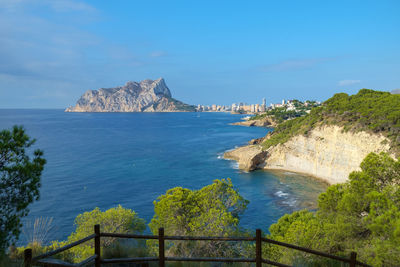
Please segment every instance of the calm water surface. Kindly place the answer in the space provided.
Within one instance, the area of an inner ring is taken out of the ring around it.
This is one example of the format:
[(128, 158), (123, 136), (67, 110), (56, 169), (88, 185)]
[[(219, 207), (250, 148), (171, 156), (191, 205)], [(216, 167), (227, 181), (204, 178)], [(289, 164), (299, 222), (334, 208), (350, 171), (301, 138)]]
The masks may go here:
[(238, 170), (235, 162), (222, 159), (223, 152), (236, 146), (244, 145), (248, 140), (264, 136), (270, 130), (263, 128), (232, 126), (228, 124), (237, 121), (243, 116), (224, 113), (65, 113), (61, 110), (0, 110), (0, 129), (9, 128), (16, 124), (24, 126), (30, 136), (38, 139), (35, 148), (43, 149), (47, 163), (43, 174), (40, 200), (30, 206), (29, 220), (42, 216), (53, 217), (56, 228), (52, 234), (52, 239), (64, 240), (74, 229), (73, 221), (77, 215), (97, 207), (103, 210), (119, 205), (134, 210), (149, 223), (153, 215), (153, 201), (167, 190), (178, 186), (197, 189), (209, 184), (216, 178), (230, 178), (239, 191), (250, 203), (241, 221), (241, 226), (252, 229), (259, 228), (267, 231), (268, 227), (284, 214), (303, 208), (314, 208), (318, 194), (326, 189), (326, 184), (314, 179), (293, 173), (258, 171), (248, 173)]

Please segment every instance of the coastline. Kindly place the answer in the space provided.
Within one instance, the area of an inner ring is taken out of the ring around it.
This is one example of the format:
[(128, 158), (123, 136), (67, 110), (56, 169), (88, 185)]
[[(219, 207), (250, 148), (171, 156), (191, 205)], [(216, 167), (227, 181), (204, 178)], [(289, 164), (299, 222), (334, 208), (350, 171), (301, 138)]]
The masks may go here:
[(249, 127), (256, 127), (273, 128), (277, 126), (277, 124), (275, 120), (270, 117), (264, 117), (266, 118), (256, 119), (252, 120), (251, 118), (241, 121), (232, 123), (230, 125), (244, 126)]
[[(227, 150), (223, 153), (223, 158), (227, 160), (236, 161), (239, 169), (245, 172), (250, 172), (258, 170), (263, 171), (274, 173), (281, 173), (288, 172), (304, 176), (310, 177), (314, 179), (327, 184), (328, 185), (332, 185), (336, 183), (321, 176), (317, 176), (310, 172), (306, 172), (295, 168), (285, 167), (267, 167), (263, 161), (258, 160), (258, 164), (250, 166), (250, 162), (252, 162), (252, 158), (245, 157), (235, 156), (235, 152), (243, 155), (240, 150), (243, 149), (247, 149), (253, 145), (246, 145), (243, 146)], [(267, 153), (263, 159), (266, 160), (268, 151), (264, 151)], [(261, 152), (261, 147), (260, 150)]]
[(260, 170), (269, 172), (277, 174), (283, 174), (287, 172), (302, 176), (310, 177), (311, 179), (316, 180), (320, 182), (324, 183), (329, 186), (334, 184), (332, 183), (331, 183), (327, 180), (320, 177), (316, 176), (311, 173), (304, 172), (282, 168), (262, 168), (264, 169), (260, 169)]
[(224, 158), (238, 161), (241, 169), (248, 171), (259, 169), (288, 171), (314, 177), (324, 181), (330, 184), (334, 184), (346, 182), (350, 173), (360, 169), (359, 165), (366, 156), (371, 152), (388, 152), (390, 148), (388, 141), (383, 135), (374, 135), (364, 132), (345, 132), (342, 127), (336, 126), (315, 127), (307, 136), (297, 135), (282, 144), (278, 144), (265, 150), (258, 143), (243, 146), (225, 153)]

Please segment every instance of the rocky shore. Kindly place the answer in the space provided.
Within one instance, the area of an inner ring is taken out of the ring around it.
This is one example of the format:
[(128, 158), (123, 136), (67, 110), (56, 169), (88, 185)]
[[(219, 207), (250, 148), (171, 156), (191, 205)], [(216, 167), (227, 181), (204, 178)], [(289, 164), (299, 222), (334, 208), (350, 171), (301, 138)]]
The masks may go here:
[(224, 158), (234, 160), (239, 163), (239, 169), (246, 171), (252, 171), (256, 169), (260, 169), (264, 167), (267, 152), (262, 150), (261, 146), (257, 145), (250, 145), (246, 146), (240, 147), (239, 148), (225, 152), (224, 154)]
[(269, 117), (264, 117), (264, 118), (252, 120), (252, 119), (245, 120), (240, 122), (233, 123), (230, 125), (237, 125), (251, 127), (255, 126), (258, 127), (272, 127), (272, 128), (277, 126), (277, 124), (273, 118)]
[(251, 144), (229, 151), (224, 154), (224, 158), (238, 161), (240, 170), (251, 171), (256, 169), (277, 170), (284, 170), (311, 175), (319, 178), (331, 184), (341, 183), (346, 181), (349, 175), (352, 171), (359, 170), (359, 165), (368, 153), (373, 152), (389, 151), (390, 147), (388, 140), (384, 136), (362, 132), (344, 132), (342, 127), (330, 125), (316, 128), (311, 131), (307, 136), (301, 135), (295, 136), (285, 143), (276, 145), (264, 150), (261, 145), (263, 139), (256, 139), (251, 141)]

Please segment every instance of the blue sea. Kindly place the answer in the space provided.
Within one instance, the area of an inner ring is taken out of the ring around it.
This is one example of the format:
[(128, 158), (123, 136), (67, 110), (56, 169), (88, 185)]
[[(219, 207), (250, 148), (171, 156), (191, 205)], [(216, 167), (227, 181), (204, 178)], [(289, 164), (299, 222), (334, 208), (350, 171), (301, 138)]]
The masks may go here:
[(78, 214), (92, 210), (96, 207), (105, 210), (118, 205), (135, 210), (148, 224), (153, 216), (153, 201), (172, 187), (182, 187), (197, 189), (212, 183), (214, 179), (231, 178), (234, 185), (250, 203), (241, 220), (241, 226), (250, 229), (260, 228), (265, 231), (283, 215), (301, 209), (315, 209), (318, 194), (324, 191), (328, 185), (320, 181), (303, 175), (286, 172), (257, 171), (248, 173), (238, 169), (236, 162), (223, 159), (224, 151), (246, 144), (251, 139), (265, 136), (271, 129), (228, 125), (244, 116), (225, 113), (65, 113), (61, 110), (9, 110), (1, 109), (0, 114), (0, 129), (10, 128), (14, 125), (23, 125), (29, 136), (37, 139), (35, 147), (43, 150), (47, 163), (43, 174), (40, 200), (30, 205), (30, 213), (23, 221), (31, 221), (39, 217), (52, 217), (54, 228), (51, 234), (51, 240), (64, 240), (74, 229), (74, 219)]

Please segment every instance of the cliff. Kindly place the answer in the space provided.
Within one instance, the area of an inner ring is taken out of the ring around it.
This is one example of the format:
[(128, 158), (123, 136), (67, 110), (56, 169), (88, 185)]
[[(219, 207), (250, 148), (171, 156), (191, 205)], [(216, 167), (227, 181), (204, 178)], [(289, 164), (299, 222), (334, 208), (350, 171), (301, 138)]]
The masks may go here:
[(264, 167), (263, 166), (268, 152), (262, 150), (259, 145), (247, 145), (249, 146), (244, 146), (224, 153), (224, 158), (227, 159), (236, 160), (239, 164), (239, 169), (246, 171), (250, 171)]
[(343, 93), (337, 94), (323, 103), (320, 107), (313, 108), (308, 115), (283, 122), (264, 138), (251, 141), (249, 146), (242, 147), (226, 153), (225, 158), (237, 160), (241, 169), (248, 171), (256, 169), (278, 169), (309, 174), (323, 179), (332, 184), (345, 182), (352, 171), (359, 170), (359, 165), (369, 152), (378, 152), (385, 151), (395, 157), (400, 155), (400, 95), (395, 95), (385, 92), (362, 89), (358, 94), (349, 96)]
[(308, 174), (322, 179), (332, 184), (345, 182), (352, 171), (359, 170), (359, 165), (368, 153), (373, 152), (389, 151), (390, 147), (388, 139), (381, 135), (370, 134), (365, 132), (352, 133), (350, 132), (344, 132), (342, 127), (336, 126), (324, 126), (313, 129), (308, 136), (300, 135), (295, 136), (285, 143), (273, 146), (264, 151), (261, 145), (250, 145), (237, 148), (224, 154), (225, 158), (239, 161), (239, 168), (246, 171), (250, 171), (256, 169), (279, 169)]
[(162, 77), (156, 80), (145, 80), (138, 83), (129, 81), (123, 86), (112, 88), (102, 88), (98, 90), (88, 90), (79, 99), (74, 107), (69, 107), (64, 111), (69, 112), (165, 112), (188, 111), (195, 111), (194, 106), (188, 105), (173, 98), (170, 91)]

